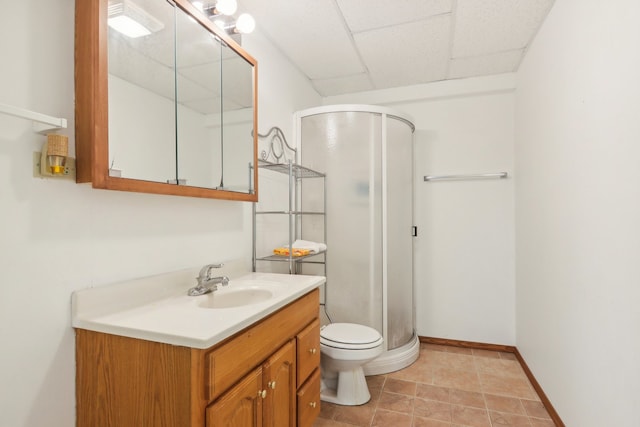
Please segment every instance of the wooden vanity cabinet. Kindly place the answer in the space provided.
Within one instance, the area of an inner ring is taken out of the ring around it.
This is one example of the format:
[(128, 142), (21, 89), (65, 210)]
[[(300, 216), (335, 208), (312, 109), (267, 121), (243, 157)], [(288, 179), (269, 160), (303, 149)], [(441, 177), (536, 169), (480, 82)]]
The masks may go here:
[(296, 360), (295, 343), (292, 339), (266, 361), (262, 366), (249, 374), (206, 409), (206, 426), (279, 427), (296, 427), (296, 375), (295, 364)]
[[(310, 427), (318, 414), (320, 406), (319, 353), (319, 291), (315, 289), (276, 312), (213, 347), (203, 350), (148, 341), (80, 329), (76, 330), (76, 375), (77, 427), (127, 426), (205, 427), (252, 426), (275, 427)], [(317, 351), (311, 351), (317, 337), (318, 344)]]

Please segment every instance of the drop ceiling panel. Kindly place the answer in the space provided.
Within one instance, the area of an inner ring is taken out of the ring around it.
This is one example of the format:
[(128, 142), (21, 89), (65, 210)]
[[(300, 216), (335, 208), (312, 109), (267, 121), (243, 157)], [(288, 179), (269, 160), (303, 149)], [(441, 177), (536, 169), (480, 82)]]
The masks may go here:
[(204, 64), (180, 69), (179, 72), (182, 76), (196, 82), (214, 94), (219, 95), (221, 83), (221, 63), (219, 62), (214, 63)]
[(311, 79), (328, 78), (364, 72), (363, 68), (341, 15), (334, 0), (242, 0), (242, 7), (254, 15), (258, 26), (266, 32), (271, 40), (277, 40), (278, 47)]
[(109, 43), (109, 73), (124, 80), (148, 90), (168, 99), (174, 99), (175, 93), (174, 89), (175, 85), (174, 69), (157, 62), (145, 54), (137, 50), (127, 43)]
[(458, 0), (454, 33), (452, 57), (456, 58), (480, 55), (525, 48), (530, 41), (544, 19), (553, 3), (553, 0)]
[(327, 96), (355, 92), (365, 91), (375, 89), (367, 73), (362, 73), (356, 75), (327, 79), (320, 79), (312, 80), (312, 84), (318, 93), (322, 96)]
[(177, 95), (178, 103), (182, 104), (194, 100), (210, 99), (218, 97), (219, 95), (213, 92), (196, 82), (178, 73), (177, 76)]
[(338, 5), (351, 31), (355, 33), (367, 30), (411, 22), (424, 19), (436, 15), (450, 12), (452, 7), (452, 0), (397, 0), (393, 1), (385, 0), (370, 0), (365, 2), (362, 0), (337, 0)]
[(427, 20), (359, 33), (354, 35), (355, 41), (377, 89), (435, 81), (445, 79), (447, 75), (450, 43), (450, 28), (451, 20), (449, 15), (440, 15)]
[(451, 59), (448, 78), (461, 78), (513, 72), (517, 69), (522, 58), (524, 51), (522, 50), (511, 51), (494, 54), (475, 57)]

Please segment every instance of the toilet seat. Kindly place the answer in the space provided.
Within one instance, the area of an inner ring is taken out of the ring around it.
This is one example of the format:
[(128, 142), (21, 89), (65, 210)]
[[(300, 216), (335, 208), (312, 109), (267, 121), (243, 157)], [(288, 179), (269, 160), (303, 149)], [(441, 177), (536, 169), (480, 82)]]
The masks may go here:
[(383, 339), (379, 332), (372, 328), (363, 325), (348, 323), (334, 323), (322, 327), (320, 333), (320, 340), (321, 344), (326, 346), (340, 349), (355, 350), (364, 350), (376, 348), (383, 343)]

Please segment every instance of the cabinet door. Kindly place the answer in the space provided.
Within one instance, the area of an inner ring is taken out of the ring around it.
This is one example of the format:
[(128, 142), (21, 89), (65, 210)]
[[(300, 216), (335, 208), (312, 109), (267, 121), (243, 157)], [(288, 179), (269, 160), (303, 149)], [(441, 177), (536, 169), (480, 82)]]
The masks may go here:
[(206, 427), (262, 427), (262, 411), (264, 395), (262, 384), (262, 367), (255, 370), (246, 376), (235, 386), (227, 392), (213, 404), (208, 407), (206, 411)]
[(321, 384), (320, 369), (316, 369), (314, 372), (300, 389), (297, 394), (297, 403), (298, 407), (297, 422), (297, 427), (312, 427), (320, 412), (320, 392)]
[(296, 362), (295, 341), (291, 340), (269, 358), (263, 367), (263, 387), (267, 392), (266, 398), (264, 404), (264, 427), (294, 427), (296, 418), (296, 400), (295, 396), (296, 384)]
[(299, 387), (305, 382), (308, 377), (320, 364), (320, 324), (318, 319), (316, 319), (297, 335), (297, 386)]

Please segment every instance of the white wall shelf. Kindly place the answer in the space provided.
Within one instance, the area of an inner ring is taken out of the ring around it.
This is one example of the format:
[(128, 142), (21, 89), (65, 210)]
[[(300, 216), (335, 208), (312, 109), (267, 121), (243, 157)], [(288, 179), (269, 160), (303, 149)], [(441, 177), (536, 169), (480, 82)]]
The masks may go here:
[(34, 132), (40, 133), (44, 133), (48, 131), (67, 128), (67, 119), (54, 117), (9, 105), (0, 103), (0, 113), (30, 120), (32, 120)]

